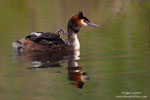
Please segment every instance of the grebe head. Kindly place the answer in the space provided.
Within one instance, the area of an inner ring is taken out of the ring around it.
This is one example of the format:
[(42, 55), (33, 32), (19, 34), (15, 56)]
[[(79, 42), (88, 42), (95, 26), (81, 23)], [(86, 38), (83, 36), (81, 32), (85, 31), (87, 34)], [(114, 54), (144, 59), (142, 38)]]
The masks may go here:
[(87, 17), (83, 16), (83, 14), (84, 13), (80, 12), (79, 13), (75, 15), (69, 20), (68, 25), (68, 33), (78, 33), (81, 27), (84, 26), (90, 26), (99, 27), (99, 26), (93, 23), (91, 23)]

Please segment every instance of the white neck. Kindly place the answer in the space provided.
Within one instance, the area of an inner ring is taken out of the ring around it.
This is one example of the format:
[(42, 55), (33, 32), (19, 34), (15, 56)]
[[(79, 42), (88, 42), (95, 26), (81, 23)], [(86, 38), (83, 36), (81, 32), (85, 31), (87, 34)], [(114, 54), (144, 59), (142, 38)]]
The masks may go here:
[(72, 50), (79, 50), (80, 49), (80, 45), (77, 35), (77, 33), (70, 33), (68, 36), (68, 41), (69, 39), (70, 46)]

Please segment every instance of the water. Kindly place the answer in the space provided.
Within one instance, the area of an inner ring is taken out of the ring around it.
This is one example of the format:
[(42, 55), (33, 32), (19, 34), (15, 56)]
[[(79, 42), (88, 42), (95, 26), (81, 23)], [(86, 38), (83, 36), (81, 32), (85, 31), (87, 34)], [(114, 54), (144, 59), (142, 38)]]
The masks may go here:
[[(134, 93), (140, 93), (133, 99), (146, 98), (143, 100), (149, 100), (150, 92), (149, 83), (150, 85), (150, 61), (149, 63), (150, 55), (150, 38), (150, 1), (148, 0), (94, 0), (83, 1), (79, 0), (46, 0), (42, 1), (24, 0), (0, 0), (0, 10), (1, 14), (0, 19), (0, 36), (0, 97), (1, 100), (77, 100), (115, 100), (119, 96), (128, 96), (124, 93), (127, 93), (133, 97)], [(84, 27), (80, 30), (79, 35), (81, 50), (77, 52), (67, 54), (53, 54), (53, 55), (45, 53), (41, 54), (37, 53), (30, 53), (22, 55), (13, 53), (12, 42), (21, 37), (25, 37), (29, 33), (33, 31), (45, 31), (56, 32), (58, 28), (63, 28), (66, 30), (67, 22), (70, 17), (79, 11), (83, 11), (85, 16), (86, 16), (94, 23), (101, 25), (101, 28)]]

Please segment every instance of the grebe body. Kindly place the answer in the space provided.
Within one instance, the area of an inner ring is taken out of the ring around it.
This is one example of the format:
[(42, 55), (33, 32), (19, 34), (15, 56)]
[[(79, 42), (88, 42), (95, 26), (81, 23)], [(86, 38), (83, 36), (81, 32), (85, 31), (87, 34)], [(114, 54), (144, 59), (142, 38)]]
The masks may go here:
[(26, 38), (22, 38), (18, 40), (13, 43), (13, 47), (21, 51), (21, 52), (24, 51), (64, 51), (69, 50), (69, 45), (64, 41), (66, 40), (62, 40), (58, 34), (47, 32), (48, 33), (38, 32), (32, 32), (31, 35), (26, 36)]

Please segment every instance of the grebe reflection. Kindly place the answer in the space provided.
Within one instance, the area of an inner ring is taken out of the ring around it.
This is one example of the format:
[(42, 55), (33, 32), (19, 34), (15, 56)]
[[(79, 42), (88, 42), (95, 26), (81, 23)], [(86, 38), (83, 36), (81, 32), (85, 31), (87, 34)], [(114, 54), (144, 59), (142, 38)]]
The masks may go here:
[[(17, 57), (16, 61), (21, 62), (32, 62), (33, 66), (27, 68), (30, 69), (35, 69), (46, 68), (50, 68), (63, 67), (62, 63), (67, 62), (67, 68), (68, 80), (70, 80), (70, 84), (77, 88), (83, 88), (85, 81), (87, 81), (89, 78), (86, 73), (87, 72), (82, 71), (82, 67), (78, 65), (78, 61), (80, 60), (80, 52), (78, 49), (77, 51), (73, 51), (68, 53), (60, 54), (55, 53), (51, 54), (50, 52), (50, 54), (43, 52), (34, 52), (17, 54), (19, 56), (15, 56), (16, 59)], [(59, 71), (56, 73), (60, 72), (62, 71)]]

